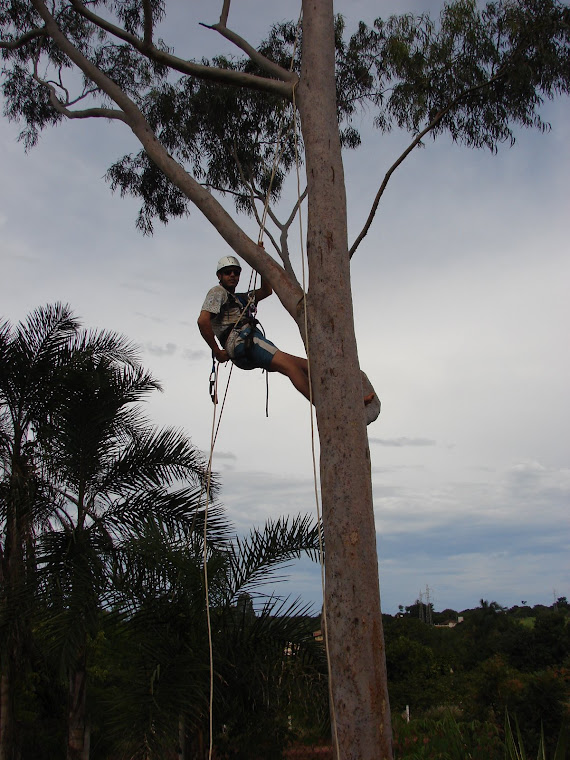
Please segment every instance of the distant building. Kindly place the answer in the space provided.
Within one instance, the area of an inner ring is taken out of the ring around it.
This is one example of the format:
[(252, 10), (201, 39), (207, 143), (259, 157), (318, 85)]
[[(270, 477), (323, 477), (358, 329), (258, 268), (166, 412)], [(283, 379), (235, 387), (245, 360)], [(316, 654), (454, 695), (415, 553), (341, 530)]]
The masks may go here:
[(458, 616), (457, 620), (451, 620), (451, 619), (441, 624), (435, 624), (434, 627), (442, 628), (446, 627), (449, 628), (453, 628), (457, 625), (465, 621), (463, 616)]

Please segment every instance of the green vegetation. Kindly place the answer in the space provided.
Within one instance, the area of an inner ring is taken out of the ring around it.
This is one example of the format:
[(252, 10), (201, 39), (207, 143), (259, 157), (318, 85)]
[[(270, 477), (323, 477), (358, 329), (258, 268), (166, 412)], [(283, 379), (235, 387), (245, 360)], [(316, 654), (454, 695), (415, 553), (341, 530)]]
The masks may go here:
[[(40, 308), (14, 329), (8, 322), (0, 326), (0, 509), (1, 531), (0, 636), (3, 757), (39, 760), (59, 758), (104, 760), (208, 757), (210, 717), (210, 654), (204, 585), (204, 554), (207, 562), (214, 671), (212, 712), (217, 759), (280, 758), (288, 745), (330, 744), (325, 646), (313, 635), (322, 626), (301, 603), (262, 597), (255, 590), (302, 551), (317, 559), (318, 534), (309, 518), (281, 519), (237, 539), (212, 488), (206, 552), (204, 545), (204, 460), (181, 431), (154, 428), (142, 414), (141, 402), (159, 385), (139, 364), (135, 351), (120, 335), (82, 331), (67, 306)], [(506, 608), (483, 599), (475, 610), (428, 612), (417, 602), (384, 620), (396, 758), (499, 760), (533, 758), (563, 760), (570, 691), (570, 608), (563, 596), (555, 604)]]
[(143, 415), (140, 403), (159, 384), (142, 368), (132, 347), (118, 334), (83, 332), (68, 308), (58, 304), (39, 309), (14, 329), (9, 323), (0, 324), (0, 581), (1, 729), (3, 758), (163, 758), (180, 750), (180, 757), (203, 757), (209, 730), (210, 675), (204, 568), (207, 561), (214, 670), (213, 716), (218, 746), (231, 745), (233, 757), (245, 756), (252, 739), (261, 748), (283, 745), (291, 703), (301, 710), (308, 678), (326, 672), (323, 649), (314, 642), (300, 603), (267, 598), (255, 613), (251, 595), (281, 567), (304, 552), (317, 557), (318, 532), (309, 518), (275, 520), (237, 540), (219, 502), (209, 500), (206, 548), (204, 542), (206, 465), (201, 455), (180, 431), (154, 428)]
[[(428, 736), (448, 736), (452, 724), (448, 720), (441, 722), (438, 714), (448, 709), (454, 717), (453, 730), (464, 738), (474, 732), (489, 739), (491, 734), (499, 738), (504, 756), (504, 721), (506, 711), (520, 727), (520, 740), (532, 756), (537, 753), (543, 733), (546, 757), (553, 755), (561, 727), (567, 725), (570, 715), (570, 617), (566, 599), (562, 597), (551, 608), (543, 606), (505, 609), (496, 603), (482, 600), (480, 606), (473, 610), (433, 612), (432, 618), (440, 624), (429, 625), (419, 620), (417, 603), (408, 608), (408, 613), (394, 618), (384, 616), (389, 684), (393, 712), (402, 714), (408, 705), (412, 719), (404, 732), (395, 718), (395, 737)], [(467, 741), (473, 754), (482, 741)], [(453, 627), (442, 627), (445, 618), (456, 623)], [(429, 753), (419, 757), (440, 757)], [(490, 751), (484, 757), (495, 757)], [(532, 618), (534, 626), (527, 625)]]

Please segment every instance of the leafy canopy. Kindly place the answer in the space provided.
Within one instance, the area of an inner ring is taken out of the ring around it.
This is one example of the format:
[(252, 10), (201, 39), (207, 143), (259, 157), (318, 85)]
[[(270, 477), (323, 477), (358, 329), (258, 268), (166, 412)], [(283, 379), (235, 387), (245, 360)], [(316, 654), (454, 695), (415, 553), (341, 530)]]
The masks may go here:
[[(50, 12), (41, 0), (2, 0), (0, 7), (0, 43), (4, 65), (2, 71), (6, 116), (24, 122), (21, 137), (28, 148), (36, 143), (40, 130), (65, 118), (108, 117), (129, 122), (129, 104), (116, 96), (100, 77), (104, 75), (127, 96), (168, 152), (196, 179), (214, 191), (233, 194), (238, 211), (254, 212), (254, 203), (267, 193), (275, 147), (283, 118), (283, 136), (271, 193), (278, 199), (284, 179), (294, 160), (292, 88), (278, 89), (278, 77), (266, 64), (275, 64), (280, 72), (291, 70), (291, 84), (301, 72), (302, 30), (293, 22), (274, 25), (255, 56), (240, 37), (237, 45), (249, 55), (188, 62), (176, 57), (164, 41), (152, 39), (156, 24), (167, 23), (167, 4), (156, 0), (95, 0), (86, 5), (79, 0), (54, 0)], [(505, 0), (480, 7), (475, 0), (458, 0), (444, 5), (437, 23), (427, 14), (405, 14), (358, 25), (358, 30), (348, 37), (341, 17), (336, 19), (336, 66), (338, 115), (343, 144), (352, 149), (360, 144), (360, 136), (352, 121), (364, 111), (371, 114), (376, 127), (387, 132), (395, 126), (412, 134), (415, 147), (428, 132), (434, 137), (446, 132), (459, 144), (496, 151), (499, 143), (514, 142), (515, 126), (547, 128), (539, 113), (543, 101), (570, 90), (570, 8), (557, 0)], [(188, 200), (161, 172), (144, 151), (120, 158), (106, 173), (112, 187), (142, 200), (137, 226), (149, 234), (157, 217), (163, 222), (186, 213)], [(212, 27), (226, 36), (230, 33), (222, 22)]]

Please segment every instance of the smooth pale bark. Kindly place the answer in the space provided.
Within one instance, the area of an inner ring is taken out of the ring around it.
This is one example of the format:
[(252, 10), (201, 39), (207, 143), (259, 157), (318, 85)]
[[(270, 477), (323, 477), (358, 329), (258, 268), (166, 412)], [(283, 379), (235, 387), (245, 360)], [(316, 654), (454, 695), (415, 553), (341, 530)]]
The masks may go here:
[(319, 433), (322, 506), (326, 548), (326, 602), (332, 677), (332, 691), (340, 757), (344, 760), (379, 760), (392, 757), (391, 731), (380, 602), (369, 451), (353, 317), (347, 233), (345, 185), (337, 120), (334, 71), (333, 0), (304, 0), (303, 5), (303, 67), (297, 95), (304, 139), (308, 189), (308, 226), (307, 249), (310, 277), (308, 304), (308, 344)]

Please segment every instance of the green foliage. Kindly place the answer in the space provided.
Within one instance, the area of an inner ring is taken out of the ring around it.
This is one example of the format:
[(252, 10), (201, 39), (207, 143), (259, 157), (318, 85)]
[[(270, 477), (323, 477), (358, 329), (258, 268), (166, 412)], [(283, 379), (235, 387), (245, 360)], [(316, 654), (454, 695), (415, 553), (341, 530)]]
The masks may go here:
[[(518, 722), (521, 739), (527, 750), (534, 754), (541, 742), (548, 758), (553, 756), (561, 726), (567, 725), (570, 683), (567, 610), (563, 605), (538, 606), (532, 611), (536, 616), (536, 625), (528, 628), (518, 606), (508, 610), (496, 603), (483, 600), (478, 608), (461, 612), (464, 621), (451, 628), (440, 628), (421, 622), (418, 617), (384, 617), (385, 639), (391, 701), (395, 716), (398, 757), (437, 757), (433, 736), (447, 736), (443, 728), (436, 725), (442, 712), (448, 708), (460, 727), (459, 733), (464, 734), (466, 725), (482, 726), (480, 733), (483, 738), (490, 726), (494, 737), (495, 749), (486, 749), (477, 732), (466, 742), (470, 753), (483, 746), (481, 757), (504, 758), (503, 738), (505, 709)], [(411, 728), (401, 727), (398, 716), (408, 705), (412, 716)], [(441, 752), (454, 745), (449, 737), (442, 740)], [(416, 721), (426, 721), (424, 734), (418, 731)], [(454, 617), (434, 612), (434, 619)], [(429, 745), (423, 745), (424, 738), (429, 738)]]
[[(513, 731), (509, 714), (507, 710), (505, 717), (505, 754), (506, 760), (527, 760), (527, 756), (523, 739), (518, 720), (515, 717), (515, 723), (516, 733)], [(548, 756), (555, 760), (565, 760), (568, 743), (568, 724), (564, 723), (560, 730), (553, 754), (548, 754), (544, 731), (541, 726), (541, 733), (537, 753), (537, 760), (547, 760)]]
[(438, 719), (428, 718), (406, 722), (400, 718), (394, 719), (394, 760), (464, 760), (469, 757), (473, 760), (504, 760), (504, 747), (495, 724), (475, 721), (469, 722), (461, 721), (448, 712)]
[[(489, 4), (481, 10), (473, 0), (461, 0), (444, 6), (438, 27), (427, 14), (394, 16), (387, 20), (377, 19), (371, 28), (361, 21), (357, 32), (344, 42), (344, 21), (337, 19), (336, 44), (337, 100), (342, 143), (351, 149), (360, 145), (360, 137), (350, 120), (372, 106), (375, 126), (387, 132), (395, 125), (416, 135), (427, 129), (434, 138), (446, 131), (456, 141), (471, 147), (495, 150), (501, 142), (514, 142), (514, 126), (548, 128), (538, 113), (543, 99), (569, 91), (570, 75), (567, 58), (569, 40), (567, 7), (553, 0)], [(262, 197), (267, 192), (274, 147), (277, 141), (282, 105), (274, 98), (261, 93), (182, 78), (177, 85), (168, 84), (150, 93), (143, 107), (151, 125), (168, 149), (184, 163), (189, 162), (196, 177), (212, 188), (235, 195), (237, 209), (251, 213), (251, 193)], [(137, 224), (144, 232), (152, 232), (152, 218), (158, 216), (162, 222), (187, 210), (181, 193), (168, 187), (143, 152), (124, 158), (112, 166), (107, 175), (113, 187), (144, 200)], [(294, 37), (293, 24), (276, 25), (259, 50), (288, 69)], [(279, 197), (284, 178), (294, 160), (292, 133), (286, 126), (277, 173), (272, 188), (273, 198)], [(262, 74), (247, 58), (235, 61), (217, 58), (212, 65)], [(301, 70), (298, 55), (293, 68)], [(294, 117), (289, 112), (285, 125)]]
[[(289, 100), (265, 90), (225, 85), (207, 74), (210, 69), (256, 77), (257, 83), (272, 76), (250, 57), (217, 57), (199, 62), (204, 74), (175, 78), (171, 73), (181, 67), (162, 41), (146, 44), (145, 24), (165, 17), (166, 3), (96, 1), (85, 12), (79, 4), (56, 0), (52, 11), (59, 28), (73, 48), (97, 68), (96, 82), (82, 73), (82, 85), (77, 90), (77, 77), (65, 81), (73, 65), (63, 42), (50, 37), (36, 11), (25, 0), (6, 0), (0, 7), (0, 46), (4, 60), (3, 89), (7, 117), (24, 122), (22, 136), (28, 148), (37, 142), (39, 131), (62, 120), (62, 107), (75, 108), (80, 103), (104, 109), (114, 105), (99, 83), (99, 74), (109, 78), (137, 105), (162, 146), (206, 187), (233, 195), (238, 210), (252, 214), (254, 199), (263, 198), (269, 187), (275, 148), (283, 125), (283, 137), (271, 190), (272, 200), (279, 199), (285, 177), (295, 162), (293, 126), (296, 115)], [(558, 0), (510, 0), (481, 7), (473, 0), (456, 0), (443, 6), (438, 23), (426, 15), (405, 14), (358, 25), (357, 31), (348, 37), (342, 17), (335, 18), (335, 43), (338, 115), (341, 143), (348, 148), (358, 147), (361, 139), (354, 122), (369, 113), (378, 128), (386, 132), (395, 126), (416, 135), (448, 133), (458, 143), (494, 151), (503, 142), (514, 142), (514, 127), (548, 128), (539, 115), (542, 101), (569, 91), (569, 8)], [(164, 222), (187, 213), (187, 198), (160, 171), (143, 151), (117, 160), (106, 173), (112, 187), (143, 200), (137, 223), (142, 232), (151, 233), (155, 217)], [(275, 24), (259, 47), (260, 54), (285, 69), (301, 73), (302, 31), (292, 22)], [(92, 22), (88, 14), (100, 11), (115, 23)], [(37, 71), (47, 72), (42, 80)]]
[[(278, 519), (238, 540), (214, 497), (208, 507), (208, 541), (205, 547), (205, 461), (183, 434), (170, 429), (156, 430), (142, 414), (140, 402), (159, 385), (140, 365), (130, 344), (112, 333), (83, 333), (67, 307), (56, 306), (38, 310), (14, 330), (7, 322), (0, 326), (0, 419), (2, 468), (0, 486), (3, 568), (0, 603), (2, 658), (11, 664), (12, 727), (21, 726), (21, 738), (13, 729), (9, 745), (23, 758), (59, 757), (65, 750), (66, 701), (74, 709), (79, 727), (91, 725), (93, 758), (169, 756), (182, 738), (198, 752), (208, 729), (210, 666), (204, 570), (207, 561), (214, 681), (214, 709), (217, 743), (234, 757), (249, 756), (252, 735), (261, 751), (279, 753), (292, 729), (288, 714), (301, 724), (305, 715), (301, 706), (314, 680), (326, 697), (326, 665), (322, 648), (314, 643), (306, 606), (272, 597), (261, 603), (259, 589), (304, 551), (316, 559), (319, 533), (311, 518)], [(84, 705), (70, 688), (76, 678), (83, 680), (87, 698)]]

